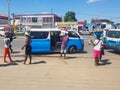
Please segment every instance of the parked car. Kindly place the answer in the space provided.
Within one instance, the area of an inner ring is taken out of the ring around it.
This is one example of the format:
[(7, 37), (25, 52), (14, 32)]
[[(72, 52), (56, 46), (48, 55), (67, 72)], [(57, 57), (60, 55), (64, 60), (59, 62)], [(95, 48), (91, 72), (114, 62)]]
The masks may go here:
[(92, 35), (93, 33), (94, 32), (87, 29), (83, 30), (81, 30), (80, 29), (79, 34), (84, 35)]
[(0, 36), (4, 36), (4, 27), (0, 27)]
[(108, 30), (106, 37), (105, 43), (106, 47), (110, 48), (116, 51), (119, 51), (120, 53), (120, 29), (112, 29)]
[[(61, 43), (60, 38), (61, 30), (59, 29), (31, 29), (31, 35), (30, 35), (32, 40), (31, 44), (32, 48), (32, 53), (45, 53), (56, 52), (60, 52), (60, 47)], [(69, 30), (68, 32), (69, 38), (69, 40), (67, 44), (67, 52), (70, 53), (74, 53), (78, 51), (83, 51), (84, 49), (84, 41), (82, 37), (83, 36), (80, 36), (77, 32), (73, 30)]]

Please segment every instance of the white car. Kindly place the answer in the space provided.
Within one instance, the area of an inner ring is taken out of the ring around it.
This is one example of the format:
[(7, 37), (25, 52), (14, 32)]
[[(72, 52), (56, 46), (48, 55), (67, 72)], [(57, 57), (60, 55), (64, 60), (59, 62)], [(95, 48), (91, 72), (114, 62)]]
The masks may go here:
[(93, 32), (87, 29), (79, 31), (80, 34), (83, 35), (92, 35), (93, 33)]
[(4, 27), (0, 27), (0, 36), (4, 36), (5, 32), (4, 34)]

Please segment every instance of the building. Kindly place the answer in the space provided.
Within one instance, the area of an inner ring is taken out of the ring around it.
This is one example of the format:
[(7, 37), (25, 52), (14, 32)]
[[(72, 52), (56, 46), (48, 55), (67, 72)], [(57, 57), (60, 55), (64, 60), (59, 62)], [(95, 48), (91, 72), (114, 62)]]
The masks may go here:
[(70, 29), (78, 31), (84, 28), (84, 26), (85, 22), (56, 22), (56, 27), (61, 28), (59, 27), (65, 26), (68, 30), (72, 30)]
[(0, 26), (6, 26), (8, 23), (8, 17), (1, 14), (0, 15)]
[(115, 29), (120, 29), (120, 23), (116, 23), (115, 25)]
[(114, 22), (107, 19), (100, 19), (101, 24), (101, 28), (111, 29), (114, 28)]
[(30, 26), (32, 28), (54, 28), (55, 26), (55, 22), (59, 22), (62, 21), (62, 18), (59, 16), (55, 14), (22, 14), (20, 15), (14, 15), (15, 23), (16, 23), (23, 26)]
[(92, 18), (91, 23), (94, 23), (95, 24), (95, 28), (99, 28), (108, 29), (114, 28), (114, 22), (107, 19), (93, 19)]

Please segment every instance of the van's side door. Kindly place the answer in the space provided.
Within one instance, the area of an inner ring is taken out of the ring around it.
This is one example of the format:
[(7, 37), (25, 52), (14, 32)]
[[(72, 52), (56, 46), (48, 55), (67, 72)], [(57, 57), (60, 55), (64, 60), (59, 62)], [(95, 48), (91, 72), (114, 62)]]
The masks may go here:
[(78, 50), (81, 50), (83, 48), (82, 43), (82, 39), (80, 39), (79, 35), (73, 31), (69, 31), (68, 35), (69, 33), (69, 40), (67, 46), (67, 51), (71, 46), (75, 46)]
[(31, 31), (31, 36), (32, 40), (31, 44), (32, 48), (32, 53), (50, 53), (50, 36), (49, 31), (33, 31), (32, 33)]

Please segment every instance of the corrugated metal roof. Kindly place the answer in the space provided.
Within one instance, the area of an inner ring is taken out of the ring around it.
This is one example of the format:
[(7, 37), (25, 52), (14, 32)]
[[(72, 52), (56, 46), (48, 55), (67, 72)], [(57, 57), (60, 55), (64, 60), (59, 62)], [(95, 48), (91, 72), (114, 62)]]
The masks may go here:
[(43, 16), (44, 15), (45, 16), (50, 15), (54, 15), (56, 17), (60, 17), (61, 19), (61, 17), (55, 14), (18, 14), (20, 15), (15, 15), (15, 18), (18, 18), (22, 16)]
[(4, 14), (0, 14), (0, 19), (8, 19), (8, 17), (3, 15)]

